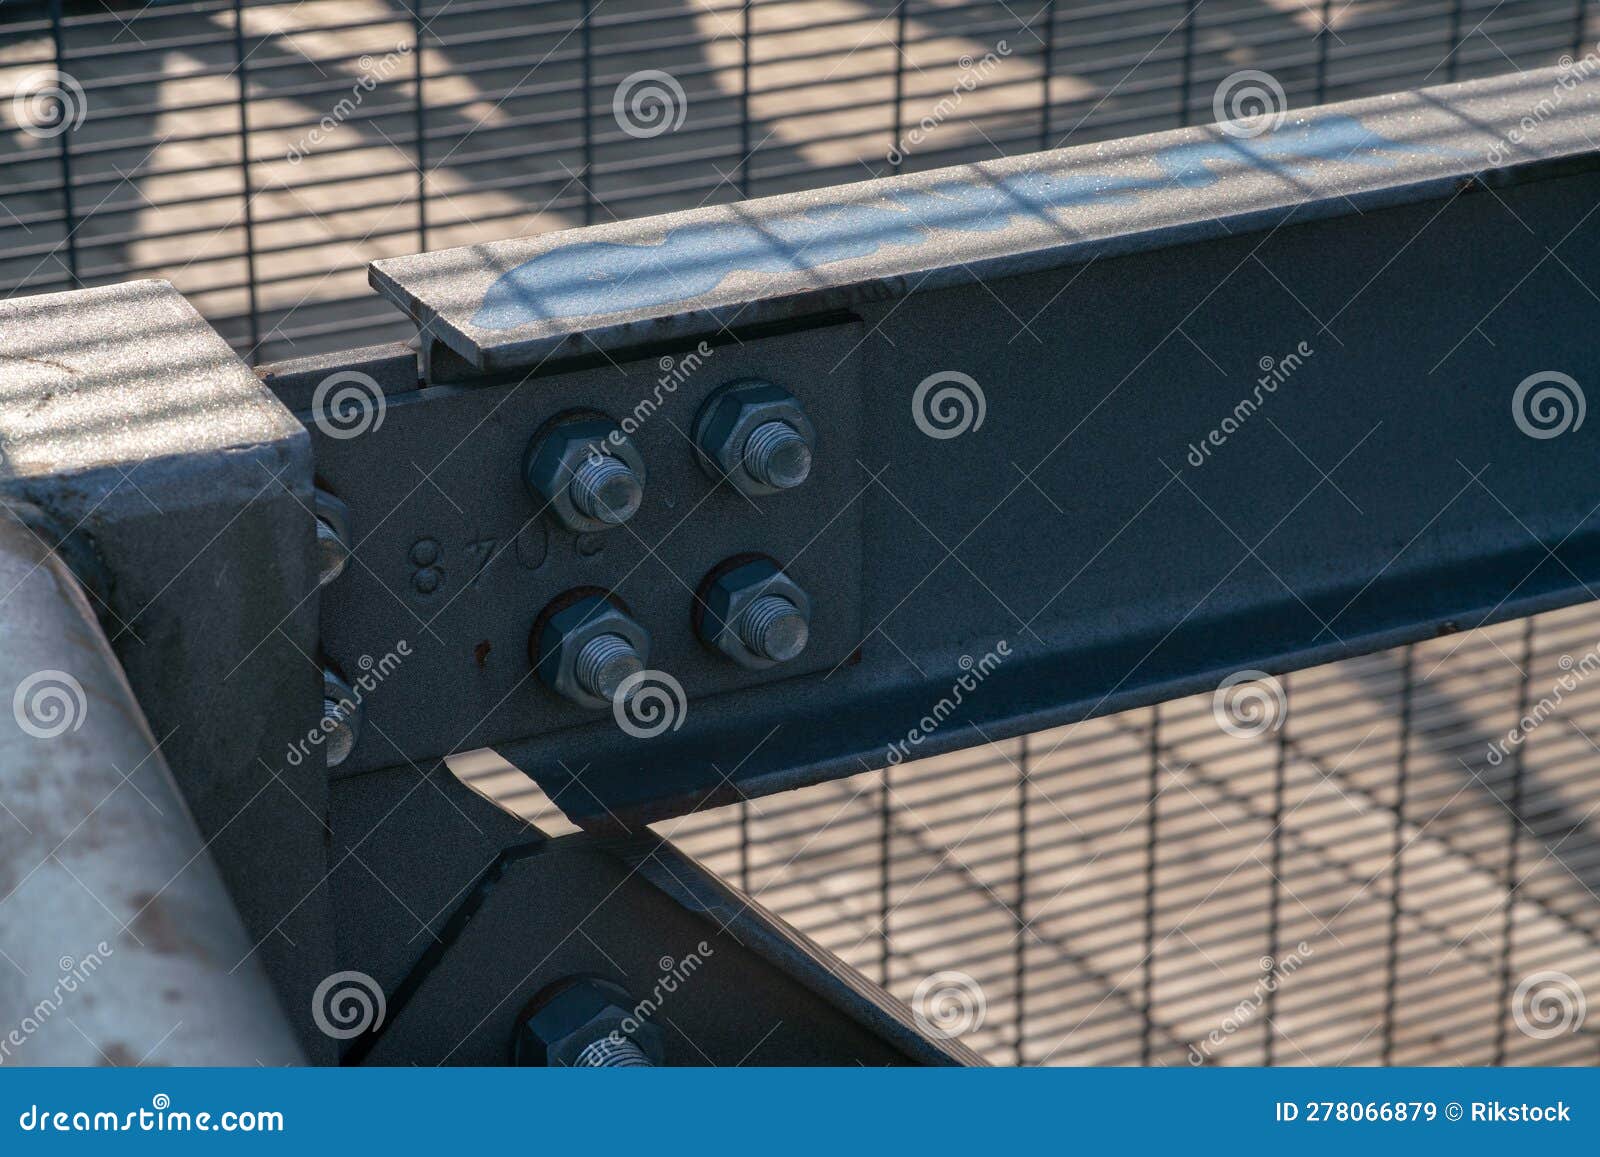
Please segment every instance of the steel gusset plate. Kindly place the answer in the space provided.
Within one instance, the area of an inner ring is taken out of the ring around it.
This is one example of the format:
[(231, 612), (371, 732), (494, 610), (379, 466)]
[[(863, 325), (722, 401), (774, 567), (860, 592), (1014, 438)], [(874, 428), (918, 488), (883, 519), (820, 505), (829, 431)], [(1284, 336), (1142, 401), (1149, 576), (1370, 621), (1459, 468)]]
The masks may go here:
[(957, 1040), (933, 1036), (904, 1005), (650, 833), (618, 840), (579, 835), (550, 839), (489, 803), (441, 770), (429, 774), (426, 788), (409, 768), (343, 780), (334, 786), (334, 891), (339, 903), (340, 964), (365, 990), (369, 1002), (359, 1035), (346, 1034), (342, 1064), (508, 1065), (519, 1014), (539, 993), (572, 976), (594, 976), (618, 984), (640, 1003), (637, 1019), (658, 1029), (669, 1065), (963, 1065), (984, 1063)]

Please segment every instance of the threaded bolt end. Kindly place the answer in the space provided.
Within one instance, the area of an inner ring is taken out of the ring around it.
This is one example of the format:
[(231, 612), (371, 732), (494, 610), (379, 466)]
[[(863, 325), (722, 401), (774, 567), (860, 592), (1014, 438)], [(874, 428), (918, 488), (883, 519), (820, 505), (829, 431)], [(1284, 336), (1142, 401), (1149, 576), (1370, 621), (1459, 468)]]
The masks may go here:
[(576, 679), (585, 692), (598, 698), (612, 699), (625, 679), (643, 669), (643, 661), (631, 643), (620, 635), (604, 634), (591, 639), (583, 645), (576, 659), (575, 668)]
[(325, 586), (339, 577), (345, 569), (351, 554), (349, 546), (332, 525), (320, 516), (316, 521), (316, 538), (318, 553), (319, 586)]
[(812, 457), (810, 445), (802, 434), (786, 422), (775, 420), (760, 424), (747, 438), (744, 451), (744, 463), (749, 474), (764, 485), (785, 489), (797, 487), (805, 481), (810, 472)]
[(574, 1060), (573, 1067), (654, 1067), (653, 1063), (634, 1041), (625, 1036), (608, 1035), (587, 1045)]
[(643, 488), (640, 481), (627, 464), (610, 455), (590, 455), (575, 469), (568, 489), (573, 503), (586, 517), (612, 525), (620, 525), (632, 517), (642, 504)]
[(739, 635), (746, 648), (763, 658), (776, 662), (785, 662), (798, 656), (808, 643), (809, 625), (806, 618), (795, 604), (786, 598), (775, 595), (763, 595), (750, 604), (739, 620)]
[(356, 733), (351, 714), (339, 700), (325, 697), (323, 705), (323, 720), (327, 725), (324, 729), (327, 767), (336, 767), (347, 759), (356, 743)]

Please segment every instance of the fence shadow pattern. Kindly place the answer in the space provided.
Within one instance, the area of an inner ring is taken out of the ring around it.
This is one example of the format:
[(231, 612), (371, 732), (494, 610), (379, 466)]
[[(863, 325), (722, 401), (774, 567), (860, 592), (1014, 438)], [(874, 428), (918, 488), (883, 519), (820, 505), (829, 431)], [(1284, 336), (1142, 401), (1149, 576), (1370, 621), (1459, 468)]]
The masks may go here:
[(171, 279), (252, 363), (408, 336), (408, 327), (366, 288), (364, 264), (378, 258), (1210, 121), (1230, 76), (1264, 71), (1292, 107), (1547, 64), (1585, 51), (1596, 5), (1586, 0), (946, 0), (204, 0), (5, 0), (0, 6), (0, 295), (30, 294), (151, 276)]

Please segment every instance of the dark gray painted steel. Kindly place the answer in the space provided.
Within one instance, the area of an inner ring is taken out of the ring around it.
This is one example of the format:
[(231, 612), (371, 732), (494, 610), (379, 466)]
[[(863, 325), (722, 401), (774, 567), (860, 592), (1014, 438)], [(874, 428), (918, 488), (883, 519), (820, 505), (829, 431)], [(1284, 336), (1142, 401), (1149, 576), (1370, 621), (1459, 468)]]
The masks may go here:
[[(351, 507), (356, 561), (322, 593), (322, 644), (329, 657), (349, 674), (404, 642), (411, 653), (364, 698), (365, 737), (335, 774), (341, 776), (529, 736), (591, 727), (598, 715), (615, 731), (612, 711), (581, 708), (544, 687), (530, 666), (529, 637), (541, 610), (563, 592), (592, 586), (614, 590), (654, 640), (649, 666), (667, 670), (691, 699), (779, 682), (805, 672), (820, 678), (850, 657), (863, 636), (859, 591), (862, 562), (859, 409), (865, 394), (851, 352), (864, 338), (859, 324), (842, 324), (680, 354), (674, 361), (642, 357), (546, 380), (424, 390), (386, 399), (386, 409), (363, 435), (346, 439), (310, 422), (322, 483)], [(642, 508), (626, 525), (582, 534), (563, 528), (530, 496), (521, 472), (523, 449), (549, 418), (576, 406), (630, 419), (641, 399), (662, 401), (630, 436), (650, 467)], [(755, 500), (713, 485), (694, 457), (689, 434), (700, 402), (724, 380), (762, 374), (794, 391), (823, 433), (813, 474), (798, 490)], [(700, 644), (690, 617), (700, 580), (724, 559), (757, 551), (788, 565), (795, 580), (827, 601), (813, 618), (811, 643), (800, 658), (780, 668), (748, 671)]]
[[(574, 975), (596, 975), (620, 984), (643, 1005), (637, 1019), (662, 1029), (667, 1064), (676, 1066), (982, 1064), (958, 1042), (938, 1043), (915, 1029), (902, 1006), (859, 976), (843, 981), (838, 965), (754, 908), (694, 911), (651, 884), (643, 873), (579, 835), (509, 850), (486, 874), (391, 1001), (388, 1021), (374, 1038), (355, 1047), (345, 1063), (509, 1064), (513, 1029), (523, 1007), (545, 987)], [(660, 870), (700, 875), (693, 864), (659, 843), (639, 853), (659, 860)]]
[(671, 1064), (983, 1063), (959, 1042), (925, 1039), (903, 1005), (651, 834), (617, 841), (581, 836), (553, 840), (468, 788), (441, 766), (422, 779), (410, 767), (345, 779), (333, 785), (334, 887), (338, 908), (339, 966), (370, 975), (387, 994), (383, 1024), (345, 1045), (344, 1063), (509, 1064), (513, 1028), (523, 1007), (547, 985), (578, 973), (620, 982), (637, 999), (656, 999)]
[[(1240, 141), (1217, 127), (994, 165), (991, 174), (1057, 174), (1119, 164), (1129, 175), (1181, 153), (1164, 186), (1127, 199), (1089, 200), (1064, 215), (1020, 216), (993, 233), (954, 231), (866, 258), (754, 282), (733, 274), (716, 293), (838, 280), (838, 286), (757, 299), (792, 330), (719, 334), (717, 352), (647, 425), (668, 433), (650, 452), (653, 472), (686, 460), (697, 393), (752, 370), (793, 390), (809, 408), (847, 396), (860, 424), (860, 453), (840, 462), (838, 428), (819, 420), (818, 469), (844, 469), (849, 506), (803, 487), (743, 525), (740, 501), (686, 475), (654, 493), (672, 508), (672, 561), (653, 549), (658, 531), (583, 560), (575, 542), (550, 541), (551, 577), (515, 574), (515, 554), (493, 554), (477, 582), (523, 590), (520, 622), (505, 623), (507, 600), (459, 605), (439, 652), (463, 654), (491, 630), (515, 634), (576, 572), (631, 599), (646, 590), (666, 624), (689, 622), (698, 565), (801, 515), (821, 521), (808, 556), (846, 545), (853, 529), (827, 521), (841, 511), (861, 519), (860, 577), (832, 562), (825, 582), (807, 581), (819, 624), (861, 590), (861, 632), (848, 662), (771, 686), (692, 687), (679, 727), (644, 741), (619, 731), (609, 716), (518, 737), (492, 721), (553, 710), (487, 694), (413, 725), (493, 742), (586, 827), (616, 828), (1203, 690), (1239, 669), (1286, 670), (1586, 599), (1600, 576), (1593, 426), (1546, 439), (1525, 435), (1513, 407), (1521, 383), (1546, 370), (1594, 381), (1600, 300), (1585, 273), (1600, 264), (1597, 83), (1547, 72), (1309, 111), (1263, 136)], [(414, 463), (463, 507), (457, 514), (423, 482), (366, 482), (365, 514), (385, 535), (455, 533), (501, 540), (541, 529), (536, 506), (478, 497), (513, 469), (504, 449), (559, 409), (640, 396), (621, 354), (482, 379), (472, 389), (424, 390), (391, 409), (383, 458)], [(495, 356), (561, 348), (566, 327), (610, 341), (703, 330), (716, 310), (703, 295), (635, 317), (529, 324)], [(953, 371), (970, 376), (984, 396), (958, 437), (929, 437), (918, 388)], [(378, 640), (416, 629), (389, 595), (341, 611), (329, 630)], [(968, 169), (780, 201), (795, 209), (972, 179)], [(521, 243), (517, 261), (538, 249), (663, 236), (669, 225), (648, 221)], [(412, 287), (456, 311), (488, 282), (424, 273)], [(668, 642), (651, 659), (667, 672), (696, 670), (705, 652)], [(1307, 156), (1328, 123), (1347, 152), (1352, 132), (1382, 132), (1351, 154)], [(318, 444), (321, 469), (340, 469), (368, 451), (360, 443)], [(1008, 650), (980, 689), (957, 689), (972, 662)], [(738, 221), (774, 211), (771, 201), (706, 212)], [(399, 268), (443, 270), (462, 256), (431, 255)], [(403, 582), (392, 541), (372, 562)], [(802, 310), (850, 302), (852, 322)], [(831, 335), (855, 327), (861, 339), (838, 352)], [(690, 341), (650, 349), (681, 358)]]
[[(327, 395), (340, 384), (322, 385), (334, 374), (353, 371), (365, 375), (388, 397), (415, 390), (419, 383), (418, 354), (406, 344), (397, 342), (335, 353), (315, 355), (261, 367), (258, 372), (264, 384), (292, 411), (309, 411), (318, 405), (329, 406)], [(318, 388), (323, 388), (323, 397), (318, 397)]]

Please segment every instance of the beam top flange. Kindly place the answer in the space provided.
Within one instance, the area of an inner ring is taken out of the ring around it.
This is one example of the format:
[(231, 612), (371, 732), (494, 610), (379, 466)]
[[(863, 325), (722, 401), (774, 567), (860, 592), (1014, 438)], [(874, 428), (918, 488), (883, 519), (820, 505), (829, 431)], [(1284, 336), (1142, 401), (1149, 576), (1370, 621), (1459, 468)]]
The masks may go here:
[(1544, 70), (1059, 150), (375, 262), (369, 268), (370, 283), (406, 311), (424, 332), (485, 373), (533, 367), (547, 360), (704, 336), (729, 328), (776, 322), (969, 281), (1014, 275), (1107, 256), (1432, 197), (1442, 184), (1513, 166), (1593, 152), (1600, 107), (1600, 81), (1571, 68)]

